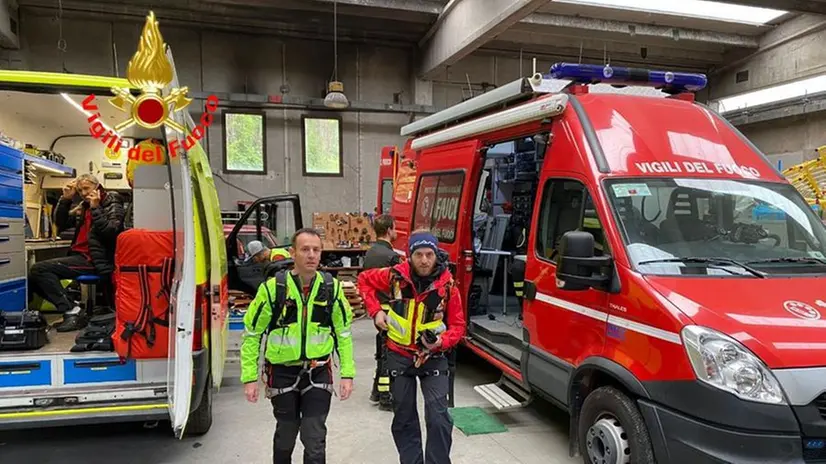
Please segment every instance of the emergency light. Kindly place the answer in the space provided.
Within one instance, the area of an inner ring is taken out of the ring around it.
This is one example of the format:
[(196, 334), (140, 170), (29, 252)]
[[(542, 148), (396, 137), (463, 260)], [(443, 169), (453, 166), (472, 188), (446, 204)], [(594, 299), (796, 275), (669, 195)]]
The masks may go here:
[(601, 65), (566, 63), (554, 63), (550, 69), (550, 79), (565, 79), (585, 84), (593, 84), (598, 83), (660, 87), (666, 88), (672, 92), (686, 91), (693, 92), (701, 91), (707, 84), (707, 75), (696, 73), (687, 73), (624, 67), (613, 67), (609, 65)]
[(525, 123), (561, 114), (567, 106), (568, 98), (567, 94), (558, 94), (545, 98), (541, 98), (522, 105), (511, 108), (507, 110), (482, 117), (414, 139), (411, 143), (411, 149), (417, 150), (457, 140), (495, 130), (503, 129)]

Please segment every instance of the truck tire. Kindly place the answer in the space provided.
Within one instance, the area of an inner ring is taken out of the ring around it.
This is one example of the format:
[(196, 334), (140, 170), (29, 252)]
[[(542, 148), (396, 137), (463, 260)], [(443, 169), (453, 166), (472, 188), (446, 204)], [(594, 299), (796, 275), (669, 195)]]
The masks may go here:
[(184, 435), (187, 437), (191, 437), (203, 435), (207, 433), (211, 427), (212, 423), (212, 408), (213, 392), (211, 374), (207, 379), (201, 401), (196, 410), (191, 414), (187, 423)]
[(655, 460), (649, 434), (643, 418), (633, 401), (626, 395), (614, 387), (607, 386), (596, 389), (587, 396), (581, 408), (578, 423), (578, 438), (584, 464), (655, 464)]

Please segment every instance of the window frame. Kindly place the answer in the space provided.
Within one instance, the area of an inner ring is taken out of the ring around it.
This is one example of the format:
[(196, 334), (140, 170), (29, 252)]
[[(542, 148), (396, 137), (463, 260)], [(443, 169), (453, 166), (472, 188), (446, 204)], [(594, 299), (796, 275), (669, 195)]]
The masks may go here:
[[(461, 174), (461, 181), (459, 195), (459, 206), (457, 210), (457, 216), (453, 231), (454, 240), (448, 241), (437, 237), (440, 243), (451, 244), (455, 243), (460, 220), (465, 183), (467, 179), (467, 171), (464, 169), (452, 169), (443, 171), (433, 171), (424, 173), (418, 176), (416, 188), (416, 194), (413, 200), (413, 210), (410, 223), (411, 233), (417, 229), (416, 224), (416, 220), (421, 189), (422, 182), (424, 178), (429, 177), (457, 174)], [(427, 228), (432, 231), (432, 225)], [(434, 208), (432, 211), (435, 211), (435, 198), (434, 201)], [(436, 187), (438, 194), (438, 189), (439, 183)], [(432, 224), (432, 212), (430, 218)]]
[[(261, 175), (266, 175), (268, 171), (267, 141), (267, 117), (266, 112), (262, 111), (239, 109), (232, 109), (228, 108), (222, 110), (221, 116), (222, 120), (222, 168), (223, 172), (230, 174)], [(228, 168), (227, 133), (227, 114), (257, 115), (261, 117), (262, 123), (262, 159), (263, 163), (262, 170), (237, 170)]]
[[(543, 210), (545, 204), (544, 199), (548, 186), (560, 182), (576, 182), (583, 187), (583, 194), (590, 197), (598, 220), (605, 234), (606, 222), (600, 213), (596, 199), (586, 183), (579, 179), (571, 177), (550, 177), (545, 180), (542, 195), (538, 198), (539, 202), (539, 206), (538, 219), (541, 221)], [(539, 247), (540, 236), (539, 223), (532, 227), (536, 227), (537, 231), (533, 245), (533, 251), (538, 260), (550, 265), (557, 267), (558, 263), (549, 257), (545, 256), (544, 252), (540, 253)], [(587, 202), (584, 195), (579, 210), (579, 216), (578, 225), (576, 230), (582, 229), (585, 217), (585, 207)], [(606, 232), (604, 239), (607, 248), (602, 250), (603, 256), (609, 256), (613, 257), (609, 239)], [(553, 224), (552, 234), (555, 235), (558, 228), (558, 218), (557, 222)], [(552, 204), (549, 200), (548, 204)], [(552, 190), (551, 195), (554, 195)]]
[[(394, 190), (395, 186), (392, 178), (383, 178), (379, 187), (381, 194), (381, 205), (377, 205), (381, 207), (382, 214), (389, 214), (393, 202)], [(385, 198), (384, 192), (385, 194), (384, 186), (389, 183), (390, 185), (390, 189), (389, 193), (388, 198)], [(384, 205), (387, 204), (387, 208), (385, 211)]]
[[(343, 141), (343, 122), (342, 117), (337, 115), (303, 114), (301, 117), (302, 164), (302, 175), (305, 177), (317, 177), (340, 178), (344, 177)], [(306, 119), (325, 119), (337, 121), (339, 142), (338, 159), (339, 168), (338, 173), (313, 173), (307, 171), (307, 157), (306, 134)]]

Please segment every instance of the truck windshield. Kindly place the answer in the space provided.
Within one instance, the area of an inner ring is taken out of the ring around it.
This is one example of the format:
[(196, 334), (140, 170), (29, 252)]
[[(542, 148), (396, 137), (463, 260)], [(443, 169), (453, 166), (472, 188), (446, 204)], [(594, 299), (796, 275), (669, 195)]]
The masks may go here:
[(643, 274), (680, 275), (693, 274), (758, 278), (773, 274), (826, 273), (826, 229), (818, 217), (794, 189), (788, 184), (712, 179), (636, 179), (607, 180), (607, 191), (633, 266)]

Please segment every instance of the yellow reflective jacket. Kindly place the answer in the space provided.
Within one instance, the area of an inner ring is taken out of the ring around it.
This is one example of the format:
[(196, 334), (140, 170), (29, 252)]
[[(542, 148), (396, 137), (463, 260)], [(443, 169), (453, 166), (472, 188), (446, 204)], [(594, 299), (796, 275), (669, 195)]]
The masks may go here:
[(244, 318), (245, 329), (242, 340), (241, 353), (241, 381), (245, 383), (256, 381), (259, 374), (258, 367), (261, 339), (267, 333), (265, 359), (272, 364), (289, 365), (312, 359), (325, 359), (336, 349), (341, 360), (341, 378), (354, 378), (355, 372), (351, 332), (352, 312), (339, 282), (327, 273), (317, 272), (310, 285), (309, 295), (305, 300), (298, 277), (287, 271), (282, 271), (261, 285)]

